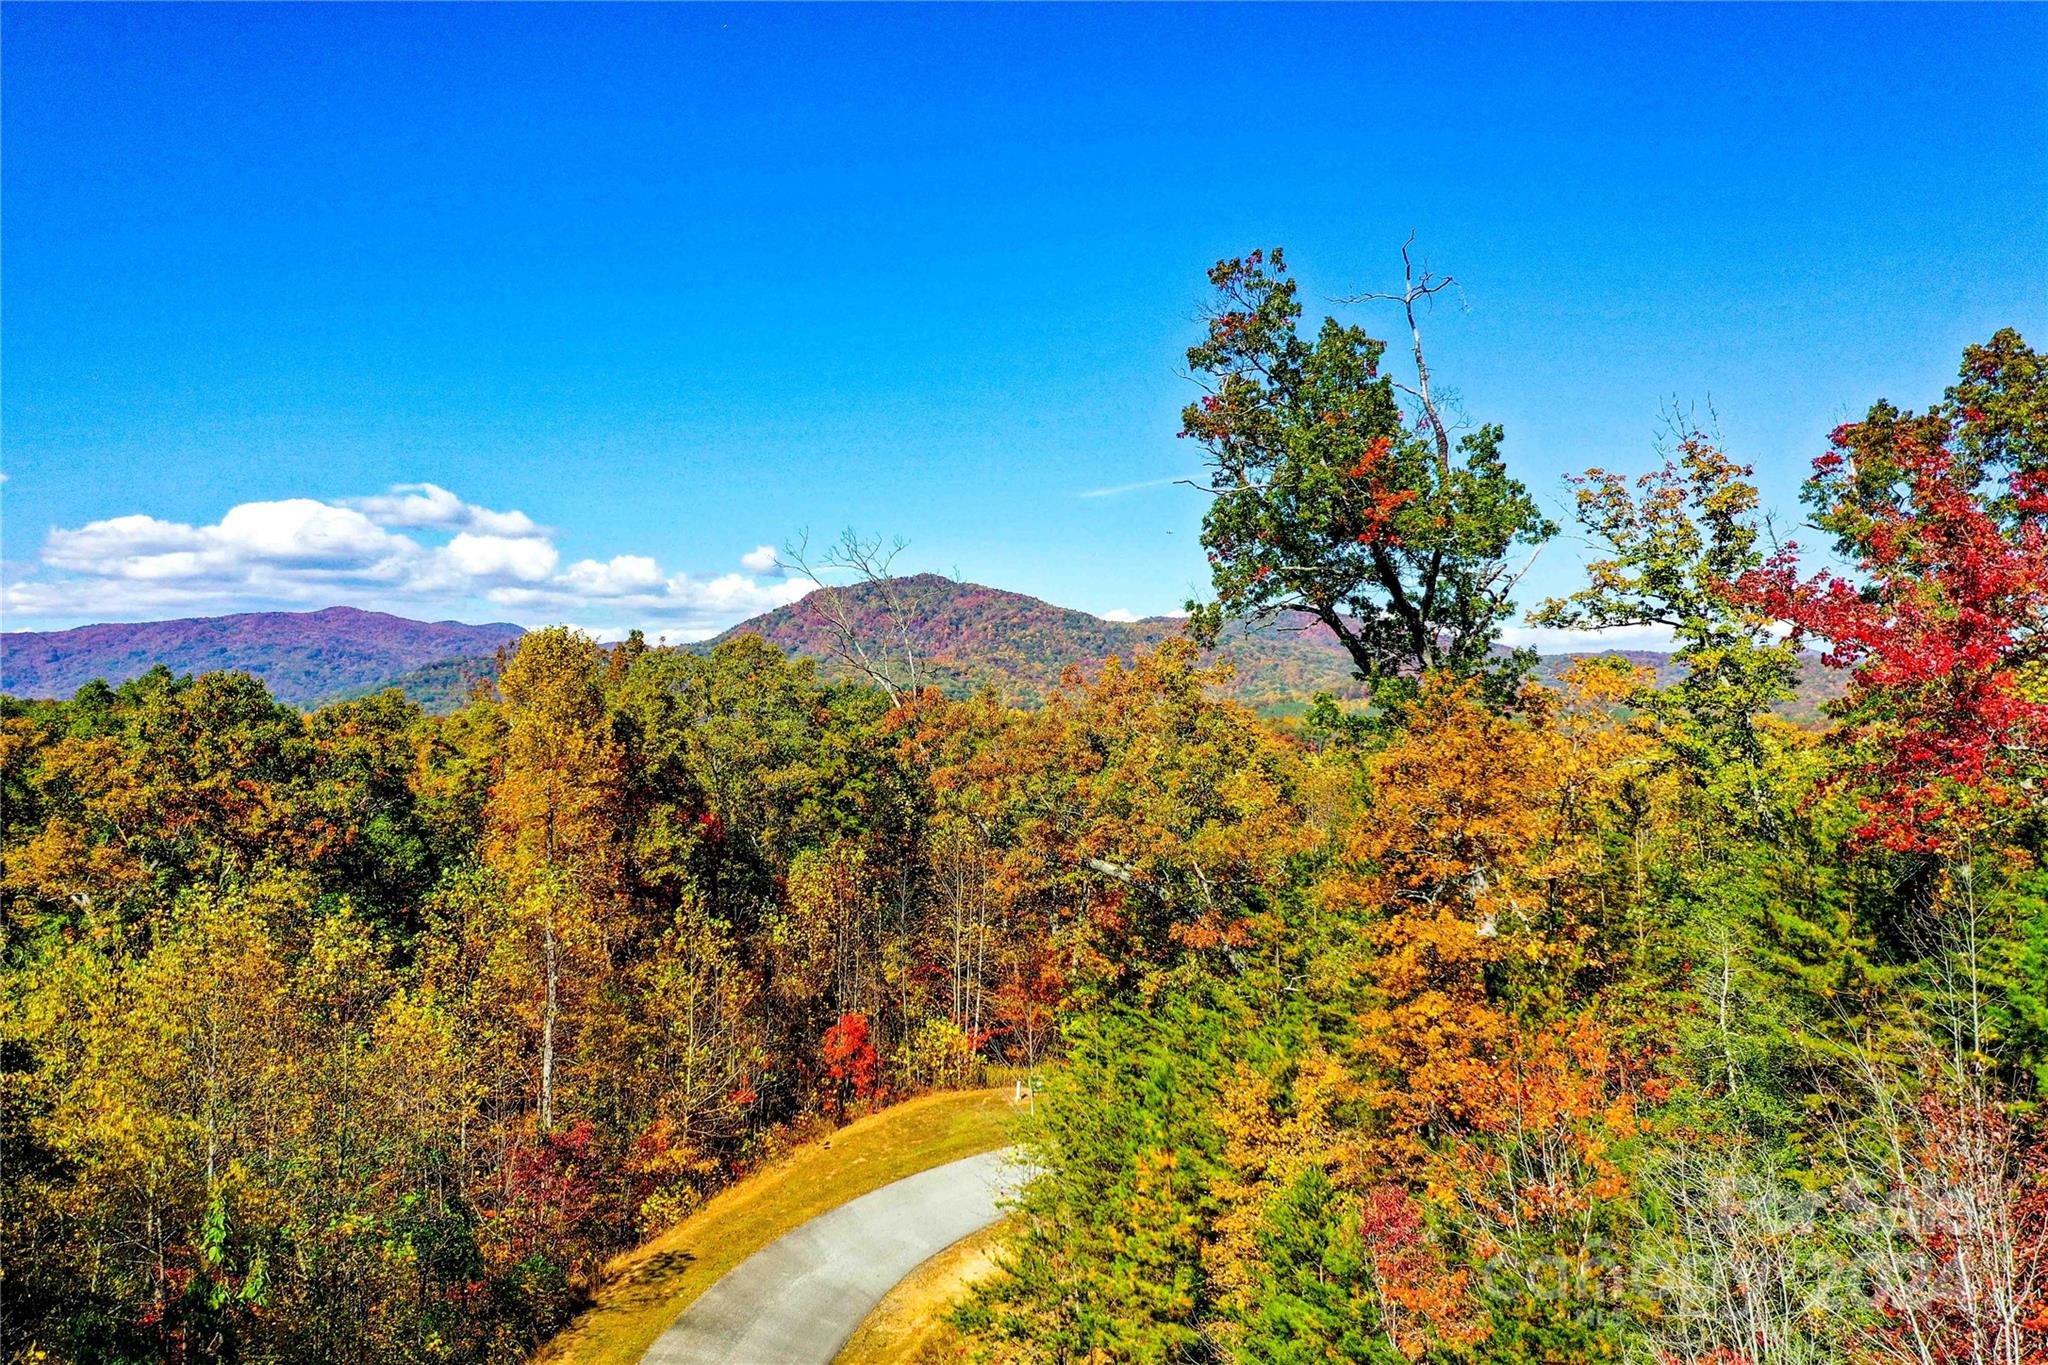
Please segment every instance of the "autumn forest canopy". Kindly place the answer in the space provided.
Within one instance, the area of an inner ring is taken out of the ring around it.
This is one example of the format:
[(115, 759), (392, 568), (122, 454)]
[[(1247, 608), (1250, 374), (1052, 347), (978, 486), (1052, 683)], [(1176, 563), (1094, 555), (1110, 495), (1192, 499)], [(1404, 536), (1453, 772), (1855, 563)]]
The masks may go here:
[[(0, 1356), (20, 1361), (487, 1362), (527, 1360), (591, 1300), (607, 1262), (807, 1135), (908, 1094), (1028, 1075), (1037, 1098), (1018, 1135), (1037, 1171), (1000, 1243), (999, 1270), (952, 1311), (964, 1348), (985, 1361), (1739, 1365), (2044, 1365), (2048, 1332), (2048, 373), (2014, 330), (1969, 346), (1941, 400), (1920, 412), (1882, 402), (1814, 442), (1797, 535), (1774, 534), (1744, 453), (1688, 428), (1630, 467), (1575, 478), (1570, 512), (1597, 554), (1575, 592), (1533, 605), (1517, 594), (1530, 555), (1563, 532), (1516, 469), (1512, 432), (1451, 412), (1425, 346), (1432, 274), (1367, 301), (1392, 337), (1306, 313), (1279, 249), (1219, 262), (1185, 366), (1201, 386), (1180, 433), (1204, 459), (1211, 586), (1180, 639), (1065, 681), (1037, 706), (938, 692), (889, 620), (887, 559), (864, 563), (880, 611), (842, 612), (830, 585), (808, 598), (843, 667), (825, 670), (746, 635), (699, 654), (551, 628), (524, 635), (454, 714), (431, 716), (394, 691), (301, 712), (245, 673), (152, 674), (57, 701), (0, 699)], [(1315, 697), (1299, 718), (1264, 720), (1230, 697), (1207, 646), (1256, 621), (1310, 621), (1339, 640), (1368, 702)], [(1598, 658), (1543, 686), (1501, 632), (1519, 624), (1669, 631), (1673, 677)], [(1822, 724), (1783, 720), (1805, 653), (1842, 679)]]

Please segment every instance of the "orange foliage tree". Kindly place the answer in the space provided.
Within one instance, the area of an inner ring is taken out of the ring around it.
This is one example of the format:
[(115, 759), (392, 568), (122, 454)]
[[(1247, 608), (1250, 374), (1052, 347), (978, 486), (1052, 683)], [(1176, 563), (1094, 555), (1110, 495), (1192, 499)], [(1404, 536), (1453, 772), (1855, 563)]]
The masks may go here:
[(1471, 684), (1426, 682), (1407, 733), (1371, 761), (1372, 808), (1349, 833), (1345, 860), (1321, 887), (1325, 906), (1357, 921), (1372, 952), (1364, 968), (1373, 997), (1358, 1026), (1388, 1158), (1398, 1167), (1419, 1161), (1430, 1138), (1474, 1123), (1493, 1067), (1508, 1054), (1520, 1018), (1558, 1014), (1596, 984), (1606, 964), (1594, 937), (1601, 915), (1599, 814), (1648, 741), (1605, 716), (1601, 705), (1634, 681), (1602, 668), (1581, 675), (1572, 704), (1532, 692), (1518, 717), (1484, 707)]

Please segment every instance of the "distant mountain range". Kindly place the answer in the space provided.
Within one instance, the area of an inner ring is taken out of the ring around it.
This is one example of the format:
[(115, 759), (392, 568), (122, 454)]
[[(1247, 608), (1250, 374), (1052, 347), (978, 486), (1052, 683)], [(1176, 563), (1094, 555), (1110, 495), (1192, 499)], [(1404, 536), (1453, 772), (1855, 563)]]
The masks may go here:
[(402, 674), (453, 659), (487, 659), (524, 632), (511, 623), (472, 625), (454, 621), (421, 622), (383, 613), (339, 606), (311, 612), (266, 612), (154, 622), (93, 625), (65, 631), (0, 633), (0, 691), (24, 697), (68, 697), (90, 680), (126, 681), (161, 663), (180, 673), (241, 668), (263, 679), (276, 697), (297, 704), (312, 704), (345, 692), (367, 691)]
[[(956, 696), (989, 684), (1016, 700), (1033, 700), (1054, 688), (1069, 665), (1091, 671), (1108, 657), (1128, 658), (1182, 632), (1180, 618), (1160, 616), (1119, 623), (1012, 592), (927, 574), (892, 580), (891, 588), (909, 625), (908, 633), (928, 680)], [(1224, 690), (1249, 704), (1267, 706), (1327, 692), (1339, 698), (1361, 698), (1366, 692), (1336, 634), (1310, 616), (1293, 614), (1254, 627), (1228, 626), (1212, 657), (1234, 667), (1234, 679)], [(754, 633), (791, 654), (831, 661), (837, 641), (833, 624), (806, 599), (751, 618), (696, 649), (739, 635)], [(896, 618), (878, 587), (841, 589), (851, 622), (864, 638), (884, 643), (896, 634)], [(1667, 681), (1677, 673), (1666, 652), (1608, 651), (1657, 670)], [(1538, 665), (1542, 675), (1555, 676), (1584, 654), (1548, 655)]]
[[(281, 699), (307, 706), (396, 686), (432, 710), (447, 711), (460, 704), (475, 680), (492, 676), (496, 651), (523, 634), (515, 624), (421, 623), (386, 614), (337, 607), (309, 613), (267, 613), (0, 635), (0, 690), (18, 696), (67, 696), (95, 677), (119, 683), (161, 662), (180, 673), (239, 667), (263, 678)], [(1165, 616), (1118, 623), (1021, 594), (931, 575), (892, 580), (909, 638), (930, 681), (956, 696), (990, 684), (1012, 700), (1032, 702), (1053, 688), (1070, 665), (1091, 672), (1109, 657), (1129, 657), (1181, 632), (1181, 621)], [(1331, 632), (1309, 617), (1229, 629), (1214, 655), (1236, 669), (1228, 692), (1257, 707), (1282, 707), (1324, 690), (1342, 698), (1363, 695), (1347, 655)], [(834, 629), (807, 599), (757, 616), (690, 650), (702, 652), (735, 635), (754, 633), (792, 654), (822, 660), (827, 674), (845, 671), (833, 661)], [(897, 624), (879, 588), (864, 586), (840, 590), (858, 629), (877, 641), (896, 634)], [(1791, 715), (1812, 715), (1835, 679), (1811, 667)], [(1668, 654), (1652, 651), (1608, 651), (1657, 670), (1666, 682), (1677, 674)], [(1583, 654), (1545, 656), (1538, 672), (1554, 677)]]

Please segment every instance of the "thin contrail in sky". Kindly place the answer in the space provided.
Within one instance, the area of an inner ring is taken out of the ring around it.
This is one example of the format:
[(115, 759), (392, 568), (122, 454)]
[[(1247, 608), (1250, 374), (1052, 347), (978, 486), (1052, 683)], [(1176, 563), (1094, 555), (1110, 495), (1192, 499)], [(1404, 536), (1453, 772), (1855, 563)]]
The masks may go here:
[(1078, 498), (1103, 498), (1166, 485), (1180, 481), (1178, 475), (1083, 491), (1076, 494)]

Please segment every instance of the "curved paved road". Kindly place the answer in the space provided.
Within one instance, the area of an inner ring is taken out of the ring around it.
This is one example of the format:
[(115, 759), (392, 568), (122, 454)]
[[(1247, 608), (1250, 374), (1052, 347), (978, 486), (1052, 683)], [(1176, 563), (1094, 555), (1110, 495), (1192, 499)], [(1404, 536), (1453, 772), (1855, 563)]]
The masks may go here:
[(964, 1159), (900, 1180), (814, 1218), (740, 1263), (695, 1301), (649, 1348), (642, 1365), (829, 1365), (854, 1330), (889, 1290), (923, 1261), (1001, 1216), (1001, 1203), (1019, 1188), (1022, 1174), (1008, 1150)]

